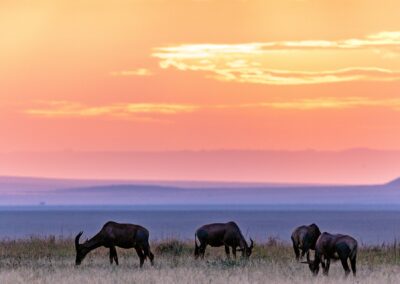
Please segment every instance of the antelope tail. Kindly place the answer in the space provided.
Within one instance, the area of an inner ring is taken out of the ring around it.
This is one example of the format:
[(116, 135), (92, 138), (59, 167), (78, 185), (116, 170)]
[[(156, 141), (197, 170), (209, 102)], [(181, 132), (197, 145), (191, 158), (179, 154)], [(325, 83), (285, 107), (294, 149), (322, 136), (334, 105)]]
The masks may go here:
[(199, 256), (199, 245), (197, 243), (197, 234), (195, 234), (195, 250), (194, 254), (196, 257)]

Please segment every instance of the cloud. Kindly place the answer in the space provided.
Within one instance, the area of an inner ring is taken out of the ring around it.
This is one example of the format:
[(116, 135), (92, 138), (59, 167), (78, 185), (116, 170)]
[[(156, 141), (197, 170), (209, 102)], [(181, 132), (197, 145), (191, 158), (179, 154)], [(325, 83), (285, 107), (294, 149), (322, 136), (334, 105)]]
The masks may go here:
[(140, 68), (135, 70), (130, 70), (114, 71), (109, 74), (112, 76), (120, 76), (124, 77), (129, 76), (149, 76), (153, 75), (153, 72), (151, 70), (144, 68)]
[(345, 98), (329, 97), (324, 98), (300, 99), (295, 100), (281, 101), (265, 102), (253, 104), (243, 104), (239, 107), (246, 108), (269, 108), (287, 110), (308, 110), (331, 109), (344, 109), (368, 107), (382, 108), (388, 108), (393, 110), (400, 111), (400, 99), (395, 98), (377, 99), (373, 99), (362, 97), (349, 97)]
[(385, 108), (397, 111), (400, 111), (400, 98), (391, 98), (375, 99), (363, 97), (350, 97), (344, 98), (330, 97), (324, 98), (308, 98), (289, 100), (275, 100), (253, 103), (214, 105), (174, 104), (129, 103), (122, 103), (99, 106), (88, 106), (77, 102), (63, 101), (59, 101), (41, 102), (42, 107), (30, 108), (24, 111), (27, 115), (50, 118), (99, 117), (109, 117), (119, 119), (133, 119), (166, 122), (162, 118), (168, 116), (185, 113), (192, 113), (200, 111), (209, 110), (213, 111), (224, 109), (230, 110), (247, 109), (255, 109), (259, 108), (285, 110), (299, 110), (306, 111), (326, 109), (340, 110), (354, 108)]
[[(160, 60), (160, 67), (164, 69), (173, 68), (183, 71), (200, 71), (205, 72), (206, 76), (223, 81), (277, 85), (290, 85), (313, 84), (358, 81), (395, 81), (400, 80), (400, 74), (398, 70), (374, 66), (351, 66), (348, 61), (342, 68), (330, 68), (323, 70), (295, 70), (280, 68), (272, 68), (270, 61), (276, 58), (278, 52), (283, 56), (291, 56), (285, 60), (302, 59), (305, 53), (316, 50), (323, 51), (339, 51), (344, 52), (358, 50), (370, 50), (382, 55), (382, 59), (400, 56), (400, 32), (382, 32), (359, 39), (356, 38), (336, 41), (317, 40), (292, 41), (234, 44), (187, 44), (157, 48), (152, 55)], [(334, 54), (321, 53), (320, 55), (334, 62)]]
[(24, 111), (26, 113), (33, 116), (50, 117), (102, 117), (125, 118), (139, 118), (144, 116), (159, 115), (171, 115), (192, 112), (198, 107), (192, 105), (174, 104), (162, 104), (140, 103), (120, 103), (98, 106), (88, 106), (77, 102), (63, 101), (52, 101), (50, 102), (43, 102), (41, 107), (31, 108)]

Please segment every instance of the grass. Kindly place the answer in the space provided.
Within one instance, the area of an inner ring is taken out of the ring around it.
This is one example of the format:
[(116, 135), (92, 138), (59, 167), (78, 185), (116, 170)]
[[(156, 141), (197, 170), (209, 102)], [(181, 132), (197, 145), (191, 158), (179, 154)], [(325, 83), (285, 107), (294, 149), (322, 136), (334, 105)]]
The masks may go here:
[(336, 283), (340, 281), (346, 283), (400, 283), (400, 248), (396, 243), (388, 245), (374, 246), (360, 246), (358, 257), (358, 278), (349, 277), (344, 279), (344, 275), (340, 262), (332, 263), (329, 277), (320, 275), (316, 277), (312, 276), (307, 266), (294, 261), (293, 252), (290, 244), (274, 239), (270, 239), (263, 243), (257, 243), (252, 256), (248, 262), (239, 258), (235, 260), (226, 260), (223, 248), (207, 248), (206, 259), (196, 261), (193, 257), (194, 241), (182, 241), (173, 239), (158, 241), (151, 244), (155, 257), (155, 266), (151, 267), (147, 260), (143, 269), (139, 269), (139, 261), (134, 250), (128, 250), (118, 249), (120, 263), (119, 267), (109, 264), (107, 248), (100, 248), (90, 253), (79, 267), (74, 266), (75, 253), (72, 239), (56, 238), (51, 236), (47, 238), (32, 238), (20, 240), (6, 240), (0, 241), (0, 283), (320, 283)]

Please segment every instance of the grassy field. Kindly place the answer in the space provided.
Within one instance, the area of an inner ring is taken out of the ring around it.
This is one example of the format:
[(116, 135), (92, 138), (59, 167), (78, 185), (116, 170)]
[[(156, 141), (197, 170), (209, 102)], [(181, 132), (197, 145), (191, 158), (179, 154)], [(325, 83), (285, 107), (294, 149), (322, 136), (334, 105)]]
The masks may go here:
[(24, 240), (10, 241), (6, 240), (0, 241), (0, 283), (229, 283), (337, 283), (338, 281), (346, 283), (400, 283), (400, 249), (396, 244), (371, 247), (361, 246), (358, 258), (358, 274), (356, 279), (351, 275), (345, 280), (344, 275), (340, 262), (331, 263), (331, 271), (328, 277), (321, 275), (313, 277), (306, 265), (295, 262), (293, 258), (293, 253), (290, 245), (274, 239), (256, 245), (254, 252), (249, 261), (237, 260), (226, 260), (223, 248), (207, 248), (207, 259), (195, 261), (193, 257), (193, 241), (166, 240), (152, 243), (152, 250), (155, 255), (155, 264), (152, 268), (147, 260), (143, 268), (139, 270), (139, 261), (134, 250), (128, 250), (118, 249), (120, 263), (119, 267), (109, 264), (107, 248), (100, 248), (90, 253), (79, 267), (74, 266), (75, 253), (72, 239), (60, 239), (52, 237), (44, 239), (33, 238)]

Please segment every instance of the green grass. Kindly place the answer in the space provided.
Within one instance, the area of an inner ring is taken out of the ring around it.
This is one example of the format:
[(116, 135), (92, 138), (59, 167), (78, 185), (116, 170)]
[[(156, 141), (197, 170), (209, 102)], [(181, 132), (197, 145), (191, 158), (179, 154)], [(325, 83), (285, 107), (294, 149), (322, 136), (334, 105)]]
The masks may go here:
[(75, 254), (73, 240), (50, 237), (41, 239), (33, 238), (13, 241), (4, 240), (0, 242), (0, 283), (320, 283), (337, 283), (338, 280), (350, 283), (400, 283), (400, 249), (396, 244), (376, 246), (361, 246), (358, 255), (358, 276), (354, 279), (351, 275), (344, 281), (342, 268), (339, 262), (332, 263), (329, 277), (321, 276), (313, 277), (306, 265), (295, 262), (290, 244), (274, 239), (270, 239), (263, 243), (257, 243), (252, 256), (249, 261), (242, 260), (239, 256), (238, 260), (227, 260), (223, 248), (207, 248), (205, 260), (194, 260), (193, 255), (194, 241), (166, 240), (151, 243), (152, 250), (155, 255), (155, 266), (151, 267), (147, 260), (143, 269), (139, 269), (139, 261), (134, 250), (117, 249), (120, 262), (119, 266), (109, 265), (108, 250), (102, 247), (90, 253), (79, 267), (74, 266)]

